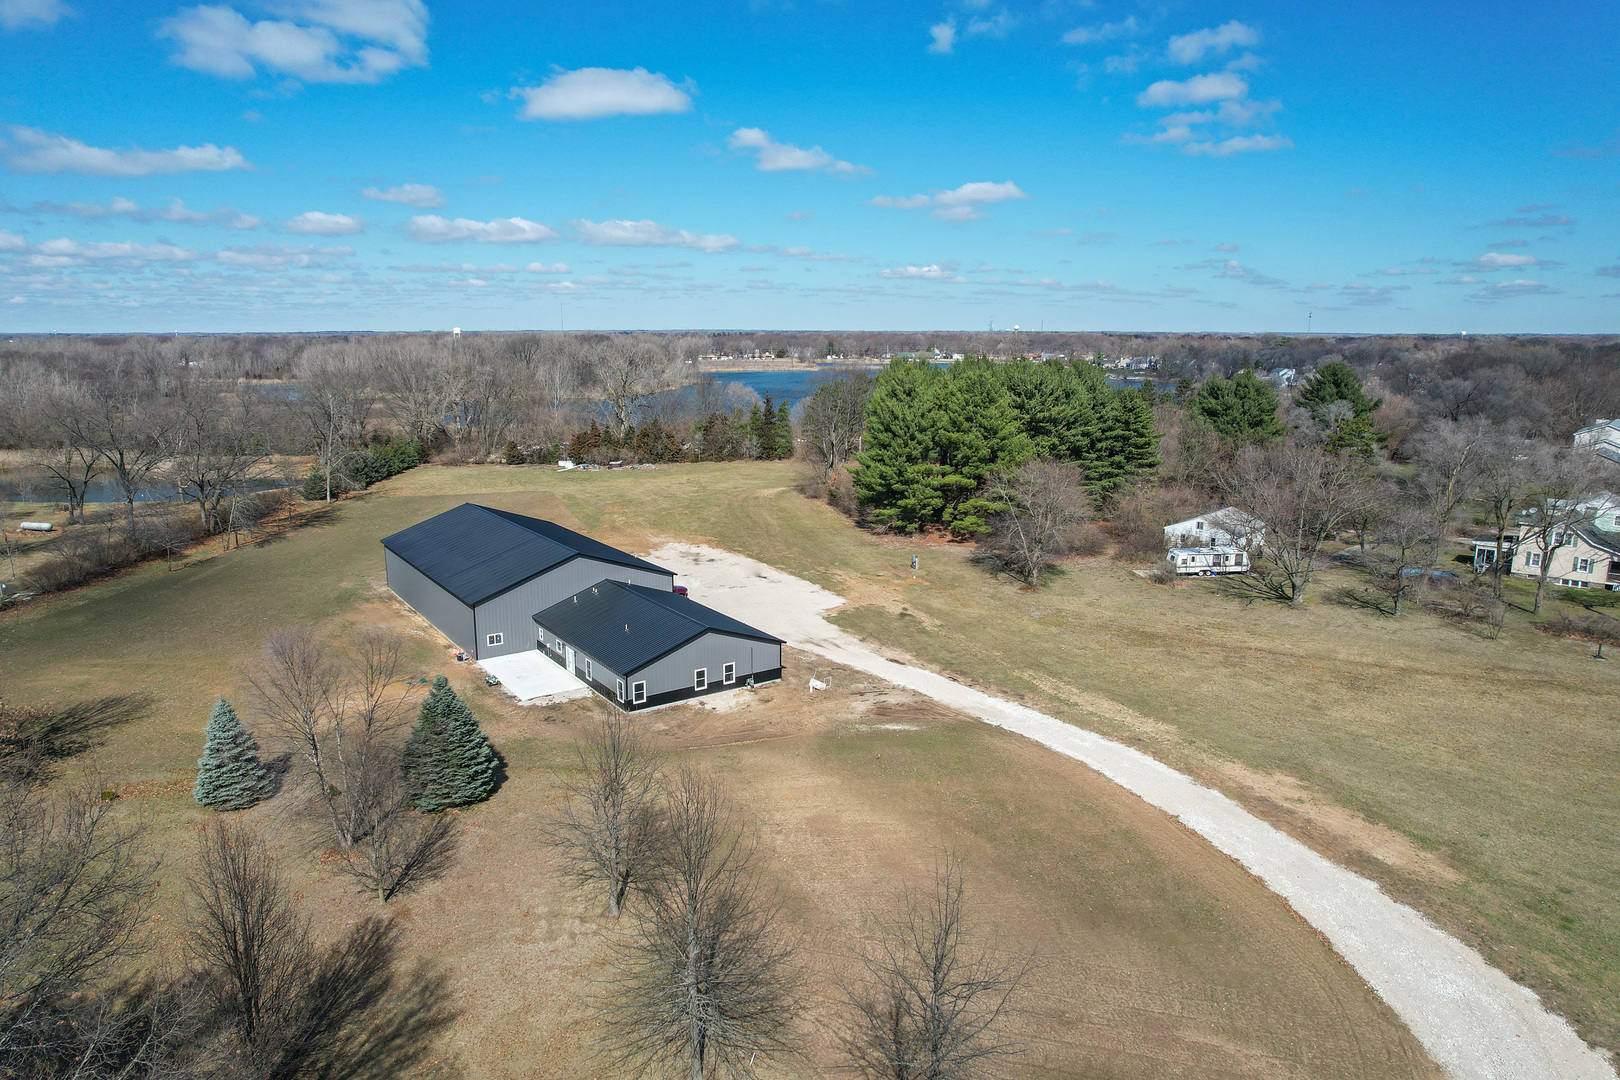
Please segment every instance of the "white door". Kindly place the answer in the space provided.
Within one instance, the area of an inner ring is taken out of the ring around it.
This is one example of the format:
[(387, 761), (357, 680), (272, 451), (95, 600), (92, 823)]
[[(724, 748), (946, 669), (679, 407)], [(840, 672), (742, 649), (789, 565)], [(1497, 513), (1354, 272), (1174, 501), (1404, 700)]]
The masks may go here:
[(574, 647), (564, 644), (565, 668), (572, 675), (575, 670), (575, 652)]

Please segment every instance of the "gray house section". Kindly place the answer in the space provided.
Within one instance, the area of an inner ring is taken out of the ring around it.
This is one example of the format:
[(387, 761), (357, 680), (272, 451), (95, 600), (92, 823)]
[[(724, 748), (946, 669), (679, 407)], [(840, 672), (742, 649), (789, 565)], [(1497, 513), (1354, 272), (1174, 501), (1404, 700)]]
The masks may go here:
[(415, 611), (432, 624), (463, 650), (474, 652), (475, 640), (474, 611), (391, 551), (385, 550), (385, 564), (389, 588)]
[(600, 581), (532, 616), (538, 628), (538, 645), (553, 660), (592, 686), (599, 694), (629, 711), (649, 708), (737, 686), (780, 680), (783, 641), (681, 595), (613, 581)]
[[(535, 614), (580, 591), (605, 580), (621, 581), (668, 592), (672, 589), (673, 576), (600, 561), (582, 556), (566, 562), (479, 605), (475, 610), (476, 618), (475, 637), (477, 643), (476, 658), (484, 659), (536, 648)], [(499, 643), (490, 642), (494, 636), (499, 636)]]
[(673, 588), (673, 573), (600, 542), (547, 521), (466, 503), (383, 539), (388, 585), (397, 595), (462, 649), (481, 660), (536, 648), (533, 614), (602, 581), (619, 581), (669, 595)]
[(660, 697), (670, 693), (694, 688), (694, 673), (700, 669), (706, 670), (706, 681), (712, 686), (722, 686), (725, 665), (734, 664), (732, 685), (740, 685), (753, 675), (758, 682), (779, 677), (781, 666), (781, 644), (742, 638), (712, 631), (636, 671), (633, 678), (646, 681), (648, 697)]

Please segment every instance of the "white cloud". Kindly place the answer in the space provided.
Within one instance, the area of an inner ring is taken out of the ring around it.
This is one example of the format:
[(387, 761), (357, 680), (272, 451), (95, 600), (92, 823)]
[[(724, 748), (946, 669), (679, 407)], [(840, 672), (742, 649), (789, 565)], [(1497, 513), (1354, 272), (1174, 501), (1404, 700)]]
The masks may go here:
[(114, 262), (138, 265), (153, 262), (182, 263), (197, 261), (201, 256), (197, 250), (160, 242), (150, 245), (128, 242), (83, 242), (62, 238), (29, 247), (28, 263), (33, 266), (56, 267), (84, 265), (95, 262)]
[(1470, 269), (1485, 271), (1533, 266), (1552, 266), (1557, 265), (1527, 254), (1511, 254), (1499, 251), (1489, 251), (1468, 262), (1457, 264)]
[(11, 29), (50, 27), (70, 12), (67, 6), (58, 0), (0, 0), (0, 26)]
[(463, 218), (449, 219), (436, 215), (419, 215), (411, 218), (407, 232), (409, 239), (427, 243), (474, 242), (511, 244), (537, 243), (554, 240), (557, 235), (549, 226), (517, 217), (499, 218), (486, 222)]
[(1231, 243), (1223, 243), (1215, 246), (1214, 250), (1218, 252), (1234, 252), (1239, 250), (1239, 245)]
[(560, 262), (548, 265), (540, 262), (531, 262), (526, 268), (527, 272), (541, 274), (566, 274), (571, 272), (568, 265)]
[(935, 54), (949, 54), (953, 52), (957, 36), (955, 21), (948, 20), (934, 25), (928, 29), (932, 40), (926, 51)]
[(220, 171), (252, 168), (239, 152), (233, 147), (221, 148), (211, 143), (196, 147), (180, 146), (170, 150), (116, 149), (94, 147), (68, 137), (22, 126), (8, 126), (0, 140), (0, 150), (10, 171), (18, 173), (74, 173), (105, 176), (134, 177), (202, 171)]
[(11, 252), (25, 250), (27, 246), (26, 238), (22, 235), (9, 232), (5, 230), (0, 230), (0, 252)]
[(1115, 22), (1086, 27), (1079, 27), (1064, 34), (1061, 39), (1064, 44), (1078, 45), (1096, 43), (1136, 34), (1140, 29), (1140, 24), (1133, 15), (1125, 19)]
[(1218, 72), (1190, 77), (1186, 81), (1159, 80), (1138, 95), (1137, 104), (1144, 107), (1170, 107), (1188, 105), (1200, 105), (1222, 100), (1243, 98), (1247, 95), (1249, 86), (1241, 76), (1227, 72)]
[(969, 36), (988, 36), (1003, 38), (1022, 21), (1009, 11), (1004, 9), (989, 18), (973, 18), (968, 23), (964, 32)]
[(171, 200), (168, 206), (161, 208), (144, 208), (132, 200), (115, 197), (105, 204), (78, 202), (63, 204), (36, 202), (30, 207), (31, 211), (74, 217), (87, 220), (99, 220), (118, 215), (142, 223), (158, 221), (195, 226), (217, 225), (240, 230), (263, 227), (264, 222), (259, 218), (222, 206), (208, 212), (197, 211), (187, 207), (183, 201), (177, 198)]
[(691, 95), (697, 91), (689, 79), (684, 86), (677, 86), (665, 75), (640, 68), (625, 70), (595, 67), (555, 73), (538, 87), (515, 87), (511, 96), (522, 98), (524, 103), (518, 114), (520, 119), (583, 120), (619, 115), (648, 115), (685, 112), (691, 109)]
[(176, 40), (182, 48), (172, 59), (181, 66), (226, 78), (248, 79), (262, 70), (316, 83), (374, 83), (406, 67), (426, 65), (428, 11), (422, 0), (290, 0), (274, 7), (284, 18), (251, 22), (231, 6), (203, 5), (183, 9), (164, 23), (159, 36)]
[(1295, 145), (1286, 136), (1253, 134), (1244, 136), (1234, 136), (1218, 141), (1205, 141), (1188, 143), (1182, 147), (1182, 152), (1189, 155), (1201, 155), (1225, 157), (1241, 153), (1266, 151), (1291, 148)]
[(577, 219), (568, 222), (584, 243), (594, 246), (654, 247), (659, 246), (688, 248), (709, 253), (724, 252), (739, 245), (740, 241), (730, 235), (709, 235), (671, 228), (649, 220), (633, 221), (620, 219), (600, 222)]
[(1493, 301), (1529, 295), (1547, 294), (1553, 291), (1540, 282), (1525, 279), (1524, 278), (1492, 284), (1470, 295), (1469, 299), (1483, 301)]
[(761, 128), (738, 128), (728, 139), (728, 146), (734, 150), (749, 150), (756, 154), (756, 170), (768, 172), (797, 171), (823, 171), (847, 175), (871, 172), (869, 168), (834, 158), (819, 146), (807, 149), (774, 140)]
[(898, 197), (878, 196), (868, 201), (869, 206), (909, 210), (933, 207), (931, 216), (938, 220), (959, 221), (976, 220), (984, 216), (981, 206), (1003, 201), (1029, 198), (1011, 180), (1002, 182), (970, 182), (953, 189), (930, 194)]
[(1185, 64), (1196, 63), (1209, 53), (1223, 53), (1235, 46), (1252, 47), (1260, 41), (1259, 31), (1234, 20), (1215, 28), (1207, 28), (1187, 34), (1172, 37), (1169, 42), (1168, 55), (1174, 61)]
[(962, 282), (967, 280), (960, 275), (936, 264), (925, 266), (908, 265), (902, 268), (887, 268), (879, 271), (879, 277), (893, 279), (924, 280), (942, 282)]
[(349, 235), (364, 232), (365, 222), (357, 216), (312, 211), (308, 211), (282, 223), (282, 229), (289, 233), (301, 235), (332, 236)]
[(314, 267), (345, 259), (355, 254), (353, 247), (341, 246), (318, 248), (312, 245), (285, 246), (263, 243), (252, 247), (237, 246), (224, 249), (214, 255), (214, 260), (226, 266), (248, 269), (289, 269)]
[(386, 189), (369, 187), (362, 190), (361, 195), (368, 199), (405, 205), (420, 209), (430, 209), (443, 206), (445, 201), (441, 190), (431, 185), (413, 184), (404, 184)]

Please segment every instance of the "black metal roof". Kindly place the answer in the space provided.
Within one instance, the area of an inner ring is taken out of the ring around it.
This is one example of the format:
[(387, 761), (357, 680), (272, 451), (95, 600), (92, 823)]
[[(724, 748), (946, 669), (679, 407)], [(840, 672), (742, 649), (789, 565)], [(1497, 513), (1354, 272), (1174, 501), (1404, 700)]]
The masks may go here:
[(534, 621), (579, 650), (584, 651), (619, 675), (628, 675), (706, 633), (719, 632), (781, 645), (782, 640), (678, 594), (614, 581), (603, 581), (534, 615)]
[(383, 546), (469, 606), (475, 606), (571, 559), (582, 556), (673, 577), (670, 571), (551, 522), (470, 503), (466, 503), (382, 539)]

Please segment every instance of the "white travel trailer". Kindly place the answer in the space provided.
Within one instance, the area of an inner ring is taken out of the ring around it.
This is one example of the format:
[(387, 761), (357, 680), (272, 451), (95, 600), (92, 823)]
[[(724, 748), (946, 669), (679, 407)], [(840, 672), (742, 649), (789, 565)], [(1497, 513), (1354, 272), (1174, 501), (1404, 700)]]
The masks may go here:
[(1171, 548), (1166, 559), (1178, 575), (1208, 576), (1246, 573), (1251, 569), (1249, 553), (1236, 546), (1218, 546), (1216, 547)]

